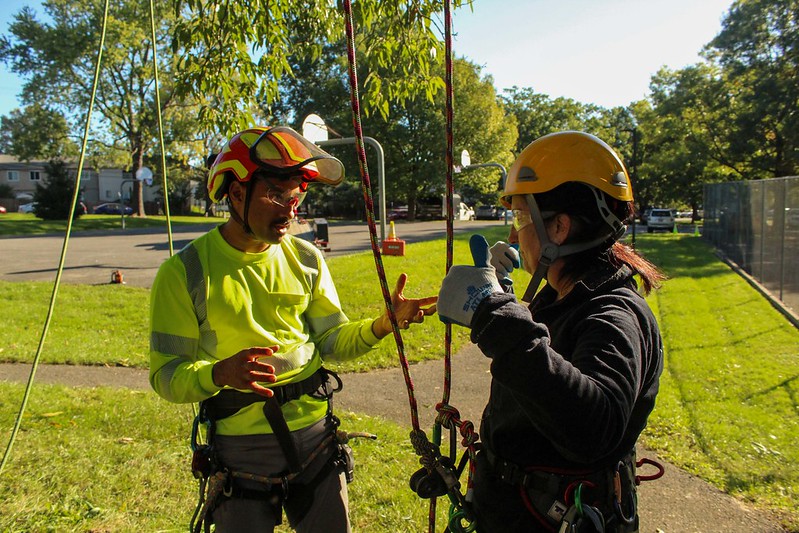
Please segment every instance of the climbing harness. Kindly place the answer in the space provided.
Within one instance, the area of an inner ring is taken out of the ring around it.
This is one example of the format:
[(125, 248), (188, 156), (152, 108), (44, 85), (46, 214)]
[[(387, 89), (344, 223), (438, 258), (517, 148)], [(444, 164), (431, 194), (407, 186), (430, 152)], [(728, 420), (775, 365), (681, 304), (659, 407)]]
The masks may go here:
[[(431, 442), (419, 425), (418, 410), (401, 335), (396, 320), (377, 242), (371, 189), (361, 126), (351, 0), (344, 0), (350, 92), (358, 159), (373, 254), (383, 295), (389, 315), (409, 398), (412, 426), (410, 440), (422, 466), (410, 478), (409, 486), (419, 497), (430, 499), (429, 532), (435, 529), (436, 498), (447, 495), (451, 501), (447, 530), (455, 532), (472, 532), (477, 526), (470, 504), (479, 438), (471, 422), (462, 420), (457, 410), (449, 404), (451, 384), (451, 324), (445, 324), (444, 383), (442, 401), (436, 405), (437, 414)], [(505, 479), (519, 486), (522, 498), (528, 508), (548, 530), (555, 531), (556, 524), (560, 526), (558, 533), (604, 532), (609, 524), (620, 523), (623, 527), (615, 531), (637, 531), (635, 487), (638, 483), (659, 478), (663, 472), (662, 466), (648, 458), (635, 462), (633, 453), (609, 470), (581, 473), (576, 477), (544, 471), (527, 471), (506, 462), (500, 463)], [(450, 271), (453, 261), (453, 151), (453, 72), (451, 0), (445, 0), (444, 5), (446, 80), (446, 162), (447, 246), (446, 271)], [(536, 480), (543, 482), (549, 495), (552, 484), (568, 483), (550, 499), (542, 514), (532, 502), (533, 487), (527, 487)], [(602, 505), (614, 513), (607, 520), (599, 508), (586, 502), (583, 491), (606, 492), (612, 486), (611, 493)], [(652, 476), (635, 476), (635, 468), (643, 464), (655, 465), (660, 471)], [(449, 456), (442, 455), (440, 449), (443, 429), (449, 429), (450, 445)], [(457, 431), (462, 436), (461, 445), (467, 449), (455, 466)], [(461, 493), (460, 477), (468, 462), (469, 470), (465, 495)]]
[(281, 386), (272, 387), (273, 396), (268, 398), (252, 393), (247, 393), (231, 389), (226, 389), (201, 403), (200, 412), (196, 418), (201, 422), (211, 422), (231, 416), (241, 409), (257, 402), (264, 402), (263, 412), (272, 429), (292, 472), (299, 472), (301, 468), (298, 452), (287, 423), (281, 409), (281, 406), (306, 394), (318, 399), (326, 399), (329, 403), (334, 393), (340, 391), (343, 386), (341, 380), (335, 372), (320, 367), (314, 374), (302, 381)]
[[(299, 382), (273, 387), (274, 396), (268, 398), (256, 394), (227, 389), (202, 402), (192, 427), (191, 446), (193, 454), (191, 467), (194, 477), (199, 480), (199, 501), (191, 520), (190, 531), (199, 532), (204, 524), (209, 531), (213, 511), (223, 498), (239, 498), (269, 501), (275, 509), (275, 516), (279, 523), (282, 515), (281, 510), (291, 488), (292, 494), (301, 490), (327, 475), (333, 468), (342, 468), (348, 483), (353, 480), (354, 462), (352, 450), (348, 444), (350, 438), (361, 437), (376, 439), (374, 435), (363, 433), (348, 433), (339, 429), (340, 421), (332, 412), (331, 402), (333, 394), (341, 390), (343, 385), (336, 373), (322, 367), (309, 377)], [(259, 475), (229, 469), (218, 460), (214, 446), (216, 421), (231, 416), (243, 408), (258, 402), (264, 402), (264, 413), (289, 466), (289, 471), (268, 476)], [(280, 407), (290, 401), (297, 399), (304, 395), (329, 401), (327, 416), (334, 428), (302, 462)], [(291, 484), (320, 459), (325, 451), (332, 449), (332, 453), (324, 466), (314, 475), (314, 479), (300, 485)], [(239, 484), (244, 479), (261, 485), (258, 489), (244, 487)], [(206, 434), (205, 443), (200, 443), (200, 432), (204, 425)]]
[[(647, 457), (636, 461), (634, 449), (611, 467), (597, 470), (572, 470), (543, 467), (523, 467), (502, 459), (486, 450), (485, 455), (494, 472), (502, 482), (518, 487), (522, 501), (532, 516), (547, 530), (560, 533), (578, 533), (614, 531), (619, 532), (638, 532), (636, 487), (642, 482), (655, 480), (663, 476), (664, 470), (661, 464)], [(657, 468), (657, 473), (648, 476), (637, 475), (636, 469), (648, 464)]]

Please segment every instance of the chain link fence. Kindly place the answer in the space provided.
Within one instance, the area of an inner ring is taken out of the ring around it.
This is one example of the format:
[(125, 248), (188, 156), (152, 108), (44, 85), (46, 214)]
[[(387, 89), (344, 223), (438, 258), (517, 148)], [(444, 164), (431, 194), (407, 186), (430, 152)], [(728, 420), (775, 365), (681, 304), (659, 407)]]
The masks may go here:
[(704, 185), (704, 218), (703, 237), (758, 282), (795, 314), (799, 311), (799, 176), (734, 182)]

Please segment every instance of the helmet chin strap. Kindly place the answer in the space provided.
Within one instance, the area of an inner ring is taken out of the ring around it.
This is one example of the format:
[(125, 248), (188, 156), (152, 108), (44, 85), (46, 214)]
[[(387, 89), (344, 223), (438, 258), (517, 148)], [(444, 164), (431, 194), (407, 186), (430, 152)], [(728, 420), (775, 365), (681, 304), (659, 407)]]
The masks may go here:
[(525, 197), (540, 244), (540, 253), (537, 267), (530, 282), (521, 299), (525, 303), (530, 304), (538, 290), (541, 283), (546, 277), (549, 267), (560, 257), (571, 255), (596, 247), (611, 238), (615, 241), (622, 237), (626, 231), (626, 227), (610, 210), (601, 192), (593, 187), (589, 187), (594, 193), (600, 213), (605, 221), (612, 229), (590, 241), (586, 242), (559, 245), (551, 241), (548, 235), (540, 209), (533, 195), (528, 193)]
[(529, 284), (522, 297), (522, 301), (529, 304), (537, 291), (541, 283), (545, 278), (550, 265), (562, 254), (561, 246), (554, 243), (549, 239), (541, 212), (535, 199), (532, 194), (526, 194), (525, 198), (527, 202), (531, 216), (540, 244), (540, 252), (538, 260), (538, 265)]
[(229, 212), (232, 219), (241, 225), (246, 234), (252, 236), (254, 235), (252, 230), (248, 223), (248, 217), (250, 204), (252, 195), (252, 191), (254, 187), (254, 179), (252, 179), (247, 182), (246, 196), (243, 217), (238, 214), (232, 207), (232, 205), (229, 205)]

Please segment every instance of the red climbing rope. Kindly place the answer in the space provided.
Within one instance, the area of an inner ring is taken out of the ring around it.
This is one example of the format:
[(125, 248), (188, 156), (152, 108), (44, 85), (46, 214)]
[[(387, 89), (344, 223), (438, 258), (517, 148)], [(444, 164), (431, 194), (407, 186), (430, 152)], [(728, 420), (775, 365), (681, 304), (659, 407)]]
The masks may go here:
[[(459, 428), (462, 438), (461, 444), (468, 450), (469, 462), (468, 488), (472, 487), (472, 477), (478, 436), (471, 422), (460, 420), (459, 412), (449, 404), (451, 385), (451, 359), (452, 327), (447, 323), (445, 331), (444, 386), (442, 401), (436, 406), (437, 414), (433, 443), (419, 426), (418, 408), (403, 342), (394, 311), (380, 251), (374, 219), (374, 208), (362, 129), (355, 51), (354, 29), (351, 0), (344, 0), (350, 94), (357, 153), (372, 250), (383, 296), (385, 301), (398, 351), (398, 355), (406, 385), (410, 407), (412, 428), (410, 439), (423, 469), (411, 476), (411, 486), (421, 497), (430, 498), (429, 531), (433, 532), (435, 528), (436, 497), (447, 495), (453, 501), (450, 511), (449, 528), (453, 531), (465, 531), (461, 524), (463, 520), (470, 522), (472, 517), (464, 510), (465, 498), (460, 494), (455, 465), (454, 431)], [(454, 162), (453, 107), (453, 65), (451, 0), (444, 0), (446, 62), (446, 200), (447, 205), (446, 272), (451, 268), (453, 261), (454, 186), (453, 181)], [(442, 427), (451, 430), (451, 457), (442, 457), (439, 450)]]

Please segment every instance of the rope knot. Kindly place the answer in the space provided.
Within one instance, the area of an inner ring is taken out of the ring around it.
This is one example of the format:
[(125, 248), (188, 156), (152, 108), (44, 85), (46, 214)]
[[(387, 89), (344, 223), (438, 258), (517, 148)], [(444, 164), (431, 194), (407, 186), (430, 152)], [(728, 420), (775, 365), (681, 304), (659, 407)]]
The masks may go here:
[(433, 468), (439, 455), (437, 448), (429, 441), (425, 433), (419, 429), (413, 429), (410, 434), (410, 439), (415, 452), (420, 458), (420, 464), (429, 469)]
[(474, 425), (470, 420), (466, 420), (462, 422), (460, 429), (461, 435), (464, 437), (462, 441), (462, 446), (469, 448), (473, 446), (479, 439), (479, 434), (474, 431)]
[(444, 428), (451, 429), (459, 425), (460, 419), (459, 410), (448, 404), (440, 403), (435, 406), (438, 413), (436, 421)]

